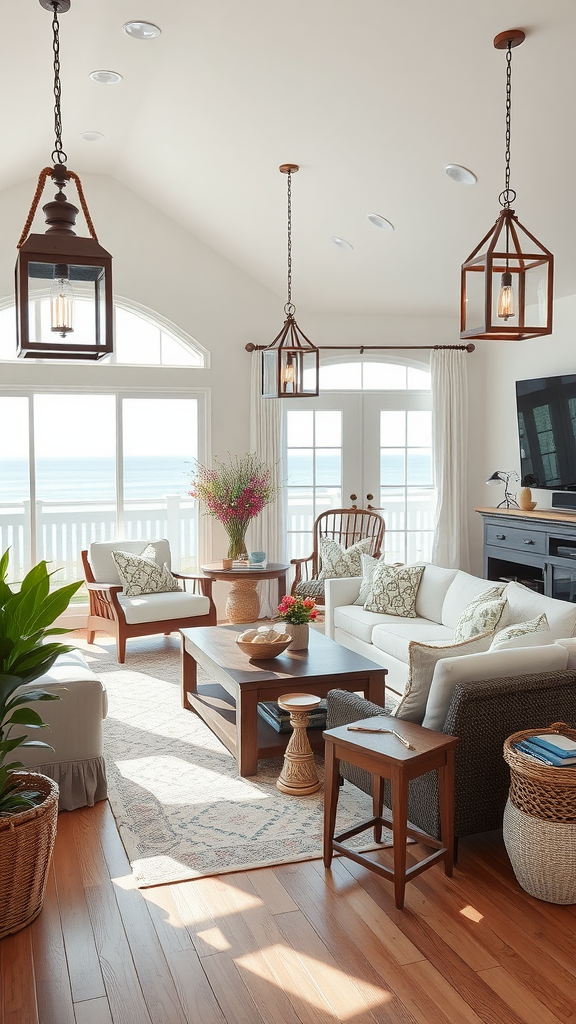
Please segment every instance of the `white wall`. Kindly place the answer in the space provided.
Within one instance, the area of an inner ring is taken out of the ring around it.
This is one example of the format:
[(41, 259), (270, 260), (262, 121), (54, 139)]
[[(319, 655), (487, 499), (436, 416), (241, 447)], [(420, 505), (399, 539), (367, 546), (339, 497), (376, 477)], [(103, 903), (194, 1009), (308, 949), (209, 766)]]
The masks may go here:
[[(503, 486), (486, 486), (485, 482), (495, 470), (513, 470), (520, 473), (520, 463), (516, 411), (515, 381), (566, 373), (576, 373), (575, 333), (576, 329), (576, 295), (556, 300), (554, 307), (554, 327), (552, 335), (524, 342), (512, 343), (480, 342), (474, 357), (474, 387), (470, 389), (470, 412), (471, 416), (470, 465), (474, 470), (469, 474), (471, 555), (473, 572), (482, 573), (482, 522), (480, 516), (472, 511), (475, 506), (495, 507), (503, 498)], [(533, 497), (539, 508), (550, 508), (552, 491), (534, 490)], [(513, 485), (512, 490), (519, 489), (519, 485)]]

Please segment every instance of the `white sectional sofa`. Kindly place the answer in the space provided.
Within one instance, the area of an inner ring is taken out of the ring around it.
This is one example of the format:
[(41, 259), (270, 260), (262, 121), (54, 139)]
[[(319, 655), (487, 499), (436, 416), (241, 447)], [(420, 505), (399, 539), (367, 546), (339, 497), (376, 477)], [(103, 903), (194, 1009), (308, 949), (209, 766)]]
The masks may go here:
[[(22, 687), (18, 692), (40, 689), (59, 695), (61, 700), (30, 704), (31, 708), (38, 712), (49, 728), (33, 735), (28, 731), (30, 739), (42, 739), (55, 749), (20, 747), (14, 753), (28, 768), (41, 772), (57, 782), (60, 790), (59, 810), (71, 810), (83, 806), (92, 806), (95, 802), (107, 798), (107, 787), (103, 752), (102, 723), (107, 713), (107, 696), (105, 687), (97, 675), (91, 671), (81, 651), (75, 650), (59, 656), (50, 671)], [(23, 727), (19, 733), (27, 733)]]
[[(398, 695), (404, 694), (409, 675), (409, 645), (411, 641), (432, 645), (449, 644), (461, 612), (474, 598), (497, 585), (492, 581), (472, 576), (464, 572), (426, 564), (417, 593), (415, 618), (403, 618), (393, 615), (370, 612), (354, 602), (359, 598), (361, 577), (328, 579), (325, 584), (325, 632), (328, 637), (387, 668), (386, 688)], [(542, 644), (573, 636), (576, 631), (576, 605), (544, 596), (515, 582), (506, 585), (503, 593), (507, 600), (506, 609), (498, 629), (517, 623), (523, 623), (545, 613), (550, 631), (542, 640)], [(483, 658), (482, 653), (469, 653), (468, 658)], [(519, 655), (519, 672), (527, 671)], [(567, 667), (550, 663), (550, 669)], [(487, 640), (484, 650), (491, 645)]]

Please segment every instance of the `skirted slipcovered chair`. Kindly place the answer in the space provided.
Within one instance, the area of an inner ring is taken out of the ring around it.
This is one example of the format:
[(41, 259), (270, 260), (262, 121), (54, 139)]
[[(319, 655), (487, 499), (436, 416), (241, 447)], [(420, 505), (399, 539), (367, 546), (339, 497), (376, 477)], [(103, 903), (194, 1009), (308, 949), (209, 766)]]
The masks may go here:
[(313, 553), (305, 558), (292, 559), (290, 563), (296, 569), (291, 591), (292, 596), (311, 597), (319, 604), (324, 605), (324, 579), (329, 577), (362, 575), (361, 552), (376, 558), (380, 557), (385, 527), (384, 519), (375, 510), (348, 508), (344, 509), (331, 509), (320, 514), (315, 521), (313, 532)]
[[(86, 582), (90, 604), (87, 626), (87, 640), (93, 644), (96, 629), (116, 636), (118, 662), (125, 662), (126, 638), (161, 633), (168, 634), (177, 629), (216, 624), (216, 610), (212, 597), (212, 581), (201, 574), (187, 575), (170, 572), (171, 559), (169, 542), (164, 539), (156, 541), (130, 540), (94, 542), (82, 554)], [(142, 561), (151, 562), (149, 590), (154, 592), (146, 592), (147, 566), (140, 565)], [(119, 573), (119, 564), (125, 581), (131, 581), (124, 586)], [(185, 590), (186, 581), (191, 581), (193, 590)], [(140, 556), (139, 562), (129, 559), (131, 555)], [(120, 553), (115, 560), (114, 553)]]

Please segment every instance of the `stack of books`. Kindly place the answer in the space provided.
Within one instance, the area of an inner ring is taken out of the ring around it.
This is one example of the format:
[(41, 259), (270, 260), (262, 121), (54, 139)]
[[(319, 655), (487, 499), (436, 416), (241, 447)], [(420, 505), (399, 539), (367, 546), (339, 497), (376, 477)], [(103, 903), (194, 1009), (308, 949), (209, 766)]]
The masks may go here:
[(247, 560), (234, 560), (232, 566), (233, 570), (241, 569), (252, 570), (263, 570), (267, 568), (267, 562), (265, 561), (254, 563)]
[(576, 764), (576, 741), (560, 734), (552, 733), (531, 736), (514, 745), (516, 749), (549, 766), (566, 767)]
[[(279, 707), (275, 701), (258, 702), (258, 712), (266, 722), (274, 728), (278, 733), (285, 733), (293, 731), (290, 722), (290, 713)], [(308, 728), (319, 729), (324, 729), (326, 726), (326, 701), (321, 701), (316, 710), (309, 713), (309, 723)]]

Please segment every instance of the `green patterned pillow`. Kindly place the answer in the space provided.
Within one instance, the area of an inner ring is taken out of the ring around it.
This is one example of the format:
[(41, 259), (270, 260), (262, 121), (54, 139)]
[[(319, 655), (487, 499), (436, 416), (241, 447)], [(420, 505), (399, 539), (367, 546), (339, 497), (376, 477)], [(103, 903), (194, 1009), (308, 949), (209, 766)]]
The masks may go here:
[(495, 631), (499, 624), (502, 626), (506, 623), (503, 621), (507, 604), (506, 598), (499, 592), (497, 587), (479, 595), (470, 602), (463, 610), (455, 627), (453, 638), (453, 642), (458, 642)]
[(369, 596), (372, 586), (374, 572), (377, 565), (384, 562), (384, 555), (377, 559), (370, 555), (361, 553), (362, 579), (359, 594), (357, 598), (354, 602), (355, 605), (364, 606)]
[(368, 552), (372, 544), (372, 539), (367, 538), (352, 545), (347, 549), (333, 539), (322, 537), (320, 554), (321, 569), (318, 575), (318, 581), (330, 578), (338, 578), (362, 576), (361, 554)]
[(424, 570), (424, 565), (396, 567), (379, 563), (374, 570), (371, 589), (364, 606), (365, 610), (410, 618), (416, 618), (416, 612), (415, 608), (417, 593)]
[(177, 591), (181, 589), (177, 581), (165, 564), (161, 566), (155, 560), (155, 550), (152, 545), (148, 545), (140, 556), (121, 550), (111, 552), (116, 566), (117, 572), (124, 589), (124, 596), (138, 596), (148, 594)]
[(544, 613), (534, 619), (520, 623), (516, 623), (498, 631), (491, 644), (490, 650), (516, 647), (544, 645), (548, 642), (552, 642), (552, 636), (547, 617)]

